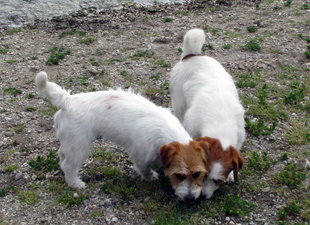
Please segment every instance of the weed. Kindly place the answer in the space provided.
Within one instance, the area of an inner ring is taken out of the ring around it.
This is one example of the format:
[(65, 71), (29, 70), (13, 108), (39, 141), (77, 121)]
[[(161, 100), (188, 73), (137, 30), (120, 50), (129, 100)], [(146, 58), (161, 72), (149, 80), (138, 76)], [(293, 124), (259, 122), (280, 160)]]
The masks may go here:
[(178, 52), (182, 53), (183, 51), (183, 49), (182, 48), (178, 48)]
[(275, 121), (273, 121), (272, 125), (268, 126), (265, 125), (265, 121), (263, 119), (259, 119), (255, 122), (251, 122), (246, 116), (245, 120), (246, 124), (246, 129), (255, 136), (266, 135), (270, 135), (270, 133), (274, 131), (277, 125), (277, 122)]
[(296, 201), (292, 201), (291, 203), (286, 206), (283, 207), (278, 213), (279, 219), (284, 219), (288, 216), (295, 216), (299, 215), (300, 211), (300, 207), (294, 202)]
[(29, 205), (33, 205), (38, 202), (38, 194), (37, 192), (25, 191), (23, 192), (19, 192), (18, 195), (18, 199), (23, 203), (25, 203)]
[(261, 49), (261, 47), (259, 43), (254, 39), (250, 40), (243, 48), (246, 50), (253, 51), (260, 51)]
[(86, 36), (87, 32), (88, 31), (78, 31), (78, 36), (82, 37)]
[(153, 79), (158, 80), (160, 79), (160, 75), (153, 75), (149, 77), (151, 78), (149, 79)]
[(154, 53), (156, 52), (147, 50), (145, 51), (136, 52), (132, 57), (136, 59), (139, 59), (141, 57), (145, 57), (150, 58), (154, 55), (156, 54)]
[(0, 48), (0, 54), (5, 54), (9, 52), (10, 50), (6, 47), (2, 48)]
[(285, 167), (281, 172), (276, 175), (277, 182), (282, 185), (286, 185), (291, 189), (296, 188), (298, 184), (300, 184), (304, 179), (305, 181), (306, 177), (307, 174), (304, 167), (300, 167), (298, 168), (296, 164), (287, 163)]
[(103, 217), (103, 213), (99, 211), (96, 210), (92, 212), (89, 216), (91, 218), (98, 218)]
[(102, 56), (106, 54), (106, 50), (105, 50), (102, 48), (97, 48), (96, 51), (96, 55)]
[(247, 29), (249, 33), (255, 33), (258, 29), (258, 27), (256, 26), (250, 26), (252, 27), (248, 27)]
[(0, 197), (6, 196), (5, 195), (5, 190), (4, 189), (0, 189)]
[(80, 40), (79, 41), (80, 44), (84, 44), (89, 45), (96, 41), (96, 39), (91, 37), (90, 37)]
[(111, 86), (111, 85), (108, 80), (101, 80), (100, 82), (105, 86)]
[(304, 100), (305, 95), (303, 87), (302, 89), (296, 89), (292, 91), (287, 95), (284, 95), (284, 103), (287, 104), (292, 104), (293, 102), (295, 105), (297, 101), (301, 101)]
[(17, 133), (21, 133), (26, 127), (26, 125), (25, 124), (21, 124), (21, 125), (13, 129), (14, 132)]
[(52, 116), (57, 112), (59, 108), (55, 106), (50, 103), (48, 103), (48, 108), (41, 109), (40, 112), (44, 115), (48, 116)]
[(285, 137), (288, 143), (292, 145), (302, 145), (310, 142), (310, 134), (309, 123), (307, 119), (307, 118), (300, 117), (293, 120), (290, 123), (290, 127), (285, 135)]
[(283, 153), (280, 158), (282, 161), (289, 159), (288, 153)]
[(90, 58), (90, 62), (92, 66), (99, 66), (100, 65), (98, 61), (97, 62), (95, 58)]
[(46, 156), (37, 155), (36, 159), (31, 159), (28, 163), (29, 165), (37, 171), (38, 177), (40, 179), (44, 179), (45, 177), (46, 172), (49, 172), (58, 168), (59, 166), (59, 158), (56, 154), (55, 151), (50, 151), (48, 155), (45, 157)]
[(285, 7), (290, 7), (292, 2), (292, 0), (286, 0), (286, 2), (284, 4)]
[(229, 49), (233, 46), (230, 44), (225, 44), (227, 45), (223, 45), (222, 48), (225, 49)]
[(8, 165), (4, 167), (4, 171), (7, 172), (12, 172), (18, 169), (20, 167), (16, 165)]
[(173, 18), (165, 18), (164, 21), (164, 23), (171, 22), (173, 22)]
[(174, 14), (177, 15), (187, 16), (190, 14), (188, 12), (178, 11)]
[(26, 110), (28, 112), (32, 112), (36, 110), (34, 107), (27, 107)]
[(213, 45), (211, 44), (205, 44), (203, 45), (201, 50), (204, 52), (207, 50), (205, 49), (214, 49)]
[(267, 105), (267, 101), (266, 101), (268, 86), (267, 84), (264, 84), (262, 88), (258, 90), (258, 92), (259, 104), (258, 102), (259, 107), (266, 107)]
[(50, 53), (50, 57), (47, 59), (46, 64), (47, 65), (58, 65), (60, 61), (60, 60), (64, 59), (66, 55), (71, 55), (71, 51), (66, 49), (62, 47), (58, 48), (59, 47), (53, 47), (48, 50)]
[(58, 202), (67, 206), (70, 207), (75, 204), (75, 205), (79, 205), (83, 203), (87, 196), (84, 192), (78, 192), (78, 196), (76, 197), (74, 196), (75, 190), (71, 189), (64, 190), (66, 191), (59, 197)]
[(273, 9), (273, 11), (278, 11), (282, 9), (283, 8), (279, 6), (275, 6)]
[(301, 9), (305, 10), (309, 10), (310, 9), (310, 5), (308, 4), (303, 4), (301, 8)]
[(22, 91), (18, 89), (12, 88), (5, 88), (4, 91), (4, 93), (7, 93), (14, 96), (15, 97), (18, 95), (22, 94)]
[(76, 29), (71, 29), (70, 31), (66, 31), (62, 32), (57, 36), (60, 38), (62, 38), (68, 35), (74, 35), (76, 33)]
[(308, 50), (304, 52), (305, 55), (307, 59), (310, 59), (310, 45), (308, 45), (307, 48)]
[(170, 63), (166, 63), (164, 59), (160, 59), (154, 62), (156, 65), (160, 65), (162, 67), (171, 67), (171, 64)]
[(229, 193), (225, 199), (223, 206), (223, 210), (225, 211), (227, 215), (232, 216), (238, 217), (242, 216), (249, 215), (251, 211), (254, 207), (254, 204), (247, 201), (241, 199), (240, 195), (234, 196), (230, 196)]
[(8, 30), (7, 33), (9, 35), (11, 35), (22, 31), (22, 28), (20, 27), (18, 28), (16, 28)]
[(239, 88), (248, 87), (253, 88), (257, 86), (257, 83), (255, 81), (255, 76), (253, 75), (257, 75), (256, 76), (260, 73), (256, 72), (254, 73), (247, 73), (243, 74), (241, 73), (237, 73), (236, 76), (240, 78), (236, 83), (236, 86)]
[(253, 172), (254, 170), (256, 174), (257, 173), (262, 174), (271, 167), (272, 159), (268, 157), (268, 153), (264, 151), (262, 155), (260, 156), (257, 152), (253, 152), (252, 157), (248, 159), (248, 166)]
[(5, 62), (9, 64), (12, 64), (17, 63), (17, 60), (6, 60)]

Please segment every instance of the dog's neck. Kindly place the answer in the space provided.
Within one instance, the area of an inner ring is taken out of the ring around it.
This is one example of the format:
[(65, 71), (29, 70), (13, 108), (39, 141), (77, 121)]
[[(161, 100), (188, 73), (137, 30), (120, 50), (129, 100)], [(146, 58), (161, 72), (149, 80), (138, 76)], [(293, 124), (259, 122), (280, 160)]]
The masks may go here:
[(182, 61), (186, 60), (194, 56), (204, 56), (204, 54), (188, 54), (190, 55), (186, 55), (186, 56), (182, 58)]

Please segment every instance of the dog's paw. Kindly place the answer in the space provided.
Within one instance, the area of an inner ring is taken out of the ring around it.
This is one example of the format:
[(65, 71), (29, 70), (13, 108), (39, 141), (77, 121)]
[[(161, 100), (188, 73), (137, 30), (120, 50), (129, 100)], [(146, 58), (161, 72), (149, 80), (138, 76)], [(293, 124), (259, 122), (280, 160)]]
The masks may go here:
[(80, 180), (77, 180), (74, 184), (70, 185), (68, 185), (76, 189), (85, 189), (86, 186), (84, 182)]
[(230, 183), (235, 181), (233, 173), (233, 171), (231, 171), (228, 176), (226, 180), (227, 183)]
[(151, 170), (151, 173), (150, 180), (155, 181), (153, 180), (158, 180), (159, 178), (159, 176), (157, 172), (153, 170)]

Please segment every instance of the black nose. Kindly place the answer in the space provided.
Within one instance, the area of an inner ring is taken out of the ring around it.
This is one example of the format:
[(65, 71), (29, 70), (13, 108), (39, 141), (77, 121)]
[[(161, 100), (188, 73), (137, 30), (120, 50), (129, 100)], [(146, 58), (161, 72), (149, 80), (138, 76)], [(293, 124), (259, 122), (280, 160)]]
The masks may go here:
[(189, 203), (192, 203), (195, 199), (195, 198), (192, 194), (188, 194), (185, 198), (185, 201)]

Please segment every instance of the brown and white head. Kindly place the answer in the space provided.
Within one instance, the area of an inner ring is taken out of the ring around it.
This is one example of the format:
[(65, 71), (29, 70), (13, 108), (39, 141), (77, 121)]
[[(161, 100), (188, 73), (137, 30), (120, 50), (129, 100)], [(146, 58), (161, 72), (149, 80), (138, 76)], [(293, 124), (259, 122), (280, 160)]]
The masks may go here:
[(160, 149), (160, 155), (162, 162), (164, 170), (166, 176), (168, 176), (172, 185), (176, 195), (182, 200), (188, 202), (186, 203), (192, 204), (196, 199), (200, 197), (204, 179), (208, 176), (208, 170), (209, 166), (208, 163), (209, 151), (209, 147), (208, 143), (203, 140), (201, 141), (194, 141), (190, 141), (189, 145), (184, 145), (177, 142), (173, 142), (167, 145), (163, 145)]
[(234, 174), (232, 180), (236, 180), (238, 175), (239, 170), (241, 169), (244, 162), (244, 159), (238, 151), (234, 147), (230, 146), (224, 150), (219, 140), (214, 138), (206, 137), (201, 138), (196, 138), (195, 141), (204, 141), (208, 143), (210, 149), (208, 166), (209, 166), (208, 170), (209, 172), (208, 176), (203, 183), (203, 187), (201, 193), (201, 197), (209, 199), (222, 183), (229, 180), (232, 173)]

